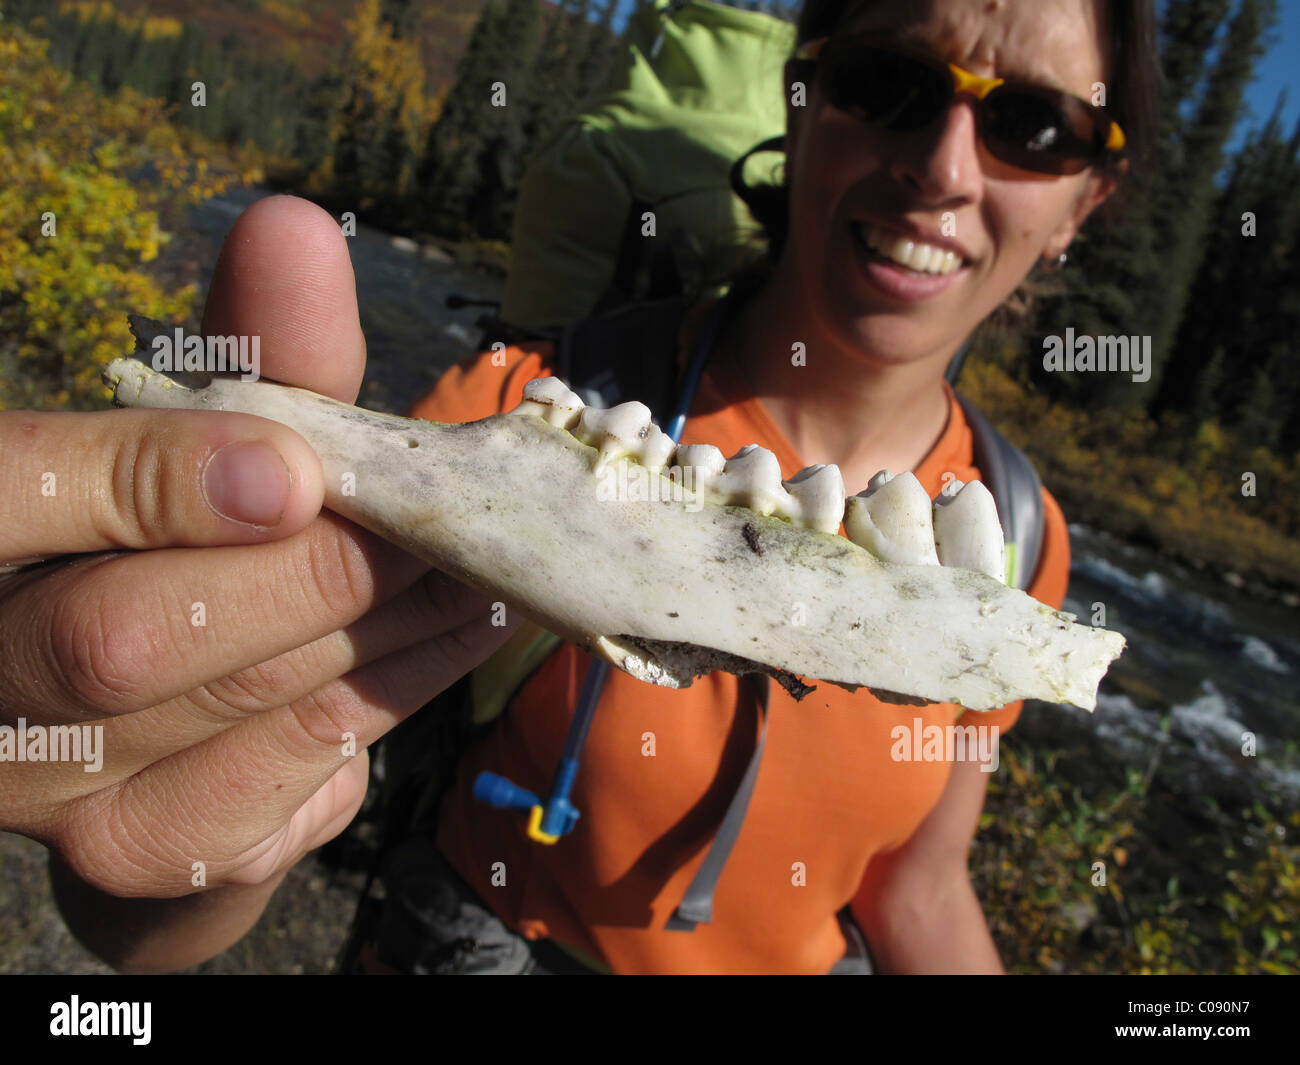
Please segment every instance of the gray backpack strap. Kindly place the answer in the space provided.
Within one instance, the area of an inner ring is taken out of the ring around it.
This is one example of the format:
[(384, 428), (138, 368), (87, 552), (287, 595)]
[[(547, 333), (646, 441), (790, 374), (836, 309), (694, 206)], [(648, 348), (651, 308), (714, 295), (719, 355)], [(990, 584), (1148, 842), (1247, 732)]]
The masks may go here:
[(1044, 515), (1041, 480), (1029, 459), (1001, 435), (972, 403), (958, 394), (958, 399), (972, 433), (975, 464), (980, 471), (983, 482), (993, 496), (1006, 539), (1008, 572), (1007, 584), (1027, 590), (1035, 575), (1040, 557), (1044, 531)]
[(740, 832), (754, 788), (765, 745), (770, 684), (770, 678), (764, 674), (752, 673), (741, 676), (740, 691), (753, 693), (758, 710), (760, 734), (749, 764), (702, 864), (673, 915), (666, 921), (665, 930), (693, 931), (697, 924), (711, 922), (714, 893), (725, 864)]

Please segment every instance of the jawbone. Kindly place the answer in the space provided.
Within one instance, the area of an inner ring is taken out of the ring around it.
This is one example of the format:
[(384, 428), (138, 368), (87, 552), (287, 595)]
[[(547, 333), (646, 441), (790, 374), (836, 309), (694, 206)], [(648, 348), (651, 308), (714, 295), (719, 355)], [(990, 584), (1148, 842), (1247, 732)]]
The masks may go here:
[[(981, 711), (1027, 697), (1094, 708), (1097, 684), (1125, 643), (1120, 634), (1085, 626), (989, 576), (1000, 557), (1001, 531), (990, 532), (987, 493), (974, 481), (961, 495), (938, 500), (940, 542), (936, 560), (929, 514), (905, 479), (878, 475), (870, 491), (848, 501), (847, 531), (871, 550), (834, 533), (844, 506), (827, 510), (828, 485), (839, 483), (835, 467), (813, 468), (782, 484), (760, 467), (770, 453), (748, 449), (725, 464), (712, 448), (677, 449), (703, 472), (693, 491), (667, 476), (672, 447), (631, 403), (603, 412), (587, 409), (557, 381), (533, 382), (517, 411), (466, 424), (446, 425), (374, 413), (287, 386), (220, 379), (193, 390), (133, 359), (117, 359), (103, 373), (120, 406), (242, 411), (291, 426), (313, 446), (324, 465), (327, 507), (449, 573), (645, 682), (681, 688), (712, 669), (770, 673), (798, 698), (810, 690), (798, 676), (819, 678), (849, 689), (864, 685), (889, 702), (950, 702)], [(631, 454), (645, 461), (633, 479), (662, 478), (659, 491), (614, 499), (602, 477)], [(943, 532), (959, 520), (973, 523), (963, 532)]]

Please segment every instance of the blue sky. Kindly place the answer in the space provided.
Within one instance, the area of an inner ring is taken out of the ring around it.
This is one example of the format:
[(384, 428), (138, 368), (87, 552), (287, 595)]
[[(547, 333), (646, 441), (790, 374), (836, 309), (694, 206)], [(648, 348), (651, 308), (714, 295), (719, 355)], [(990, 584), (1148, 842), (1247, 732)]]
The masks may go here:
[[(1271, 113), (1280, 92), (1287, 88), (1287, 101), (1283, 112), (1286, 132), (1290, 132), (1300, 114), (1300, 0), (1278, 0), (1279, 12), (1278, 22), (1273, 32), (1276, 43), (1256, 67), (1256, 78), (1247, 90), (1247, 109), (1229, 150), (1239, 146), (1249, 128), (1262, 126)], [(620, 0), (615, 23), (620, 31), (635, 6), (635, 0)], [(1163, 9), (1165, 3), (1161, 0), (1157, 7)]]
[(1279, 0), (1279, 18), (1274, 33), (1277, 40), (1272, 49), (1257, 65), (1257, 76), (1247, 93), (1247, 101), (1252, 113), (1246, 116), (1245, 122), (1251, 125), (1262, 125), (1271, 113), (1279, 93), (1284, 89), (1288, 89), (1284, 115), (1286, 132), (1290, 131), (1300, 114), (1300, 0)]

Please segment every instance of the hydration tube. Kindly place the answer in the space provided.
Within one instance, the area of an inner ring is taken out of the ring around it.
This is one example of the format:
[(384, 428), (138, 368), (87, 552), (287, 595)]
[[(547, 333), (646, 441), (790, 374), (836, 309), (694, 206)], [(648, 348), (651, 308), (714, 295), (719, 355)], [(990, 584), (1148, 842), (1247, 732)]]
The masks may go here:
[[(500, 775), (485, 771), (479, 774), (473, 785), (473, 794), (476, 799), (498, 808), (529, 811), (528, 836), (536, 841), (552, 845), (574, 828), (580, 814), (569, 799), (595, 710), (611, 667), (604, 659), (594, 659), (586, 675), (548, 798), (545, 803), (535, 794)], [(736, 296), (733, 288), (719, 300), (707, 319), (684, 377), (675, 410), (665, 431), (675, 444), (679, 442), (706, 363), (722, 326), (731, 314)]]

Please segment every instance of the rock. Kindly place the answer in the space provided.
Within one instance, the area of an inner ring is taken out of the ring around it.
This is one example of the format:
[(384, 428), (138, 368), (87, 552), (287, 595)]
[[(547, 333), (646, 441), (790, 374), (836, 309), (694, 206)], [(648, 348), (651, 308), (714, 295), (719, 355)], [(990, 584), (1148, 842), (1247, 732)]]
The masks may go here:
[(1062, 912), (1070, 927), (1077, 933), (1082, 933), (1094, 922), (1098, 915), (1097, 905), (1089, 899), (1079, 899), (1065, 905)]
[(430, 244), (425, 244), (422, 249), (423, 256), (426, 260), (444, 264), (452, 264), (454, 261), (453, 257), (436, 245)]
[(407, 237), (401, 236), (393, 236), (390, 241), (390, 246), (397, 250), (413, 254), (419, 251), (419, 245), (413, 240)]
[(474, 339), (462, 324), (454, 322), (444, 327), (443, 332), (444, 334), (453, 338), (468, 348), (472, 349), (476, 346)]

